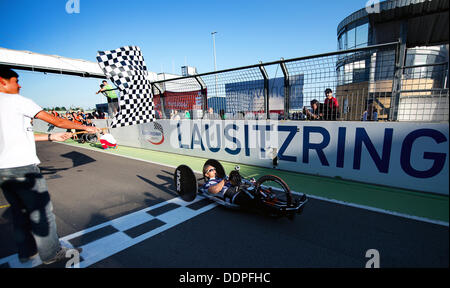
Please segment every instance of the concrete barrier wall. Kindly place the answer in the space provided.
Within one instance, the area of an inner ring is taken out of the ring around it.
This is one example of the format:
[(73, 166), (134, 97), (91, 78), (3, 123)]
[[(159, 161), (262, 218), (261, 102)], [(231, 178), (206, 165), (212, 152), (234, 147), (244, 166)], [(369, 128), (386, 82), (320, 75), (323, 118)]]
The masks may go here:
[(318, 175), (322, 175), (396, 187), (448, 195), (448, 170), (449, 127), (448, 123), (391, 123), (311, 121), (273, 121), (239, 120), (235, 121), (187, 120), (176, 121), (170, 120), (159, 120), (156, 122), (111, 129), (111, 133), (121, 145), (220, 160), (266, 167), (274, 167), (273, 159), (276, 155), (278, 160), (276, 167), (280, 169)]

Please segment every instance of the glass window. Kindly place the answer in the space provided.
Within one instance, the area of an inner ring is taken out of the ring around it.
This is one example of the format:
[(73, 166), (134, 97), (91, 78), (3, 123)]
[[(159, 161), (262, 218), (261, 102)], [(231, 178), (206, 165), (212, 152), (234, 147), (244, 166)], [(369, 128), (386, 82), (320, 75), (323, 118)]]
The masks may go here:
[(369, 28), (368, 23), (361, 25), (356, 27), (356, 47), (362, 47), (367, 46), (368, 40), (368, 32)]
[(353, 65), (351, 64), (347, 64), (345, 65), (344, 66), (344, 83), (348, 84), (353, 82)]
[(354, 65), (353, 69), (353, 81), (354, 83), (359, 82), (368, 81), (369, 79), (369, 69), (366, 69), (366, 60), (359, 60), (361, 61), (354, 62), (353, 65)]
[(355, 48), (356, 44), (356, 40), (355, 33), (356, 29), (355, 28), (351, 28), (347, 33), (348, 49), (352, 49)]
[(343, 32), (341, 36), (342, 50), (346, 50), (348, 46), (347, 45), (347, 32)]
[(428, 55), (426, 62), (428, 64), (433, 64), (438, 63), (437, 58), (438, 60), (438, 56), (436, 55)]
[(413, 66), (414, 64), (414, 56), (416, 55), (409, 53), (407, 53), (406, 58), (405, 65), (408, 66)]
[(344, 85), (345, 83), (344, 84), (344, 79), (343, 66), (340, 66), (337, 70), (338, 85)]
[(391, 51), (381, 51), (377, 53), (375, 66), (376, 68), (375, 77), (375, 81), (384, 80), (389, 80), (393, 78), (395, 65), (395, 52)]
[(414, 65), (422, 65), (427, 64), (427, 55), (425, 54), (416, 54), (415, 57), (414, 61)]

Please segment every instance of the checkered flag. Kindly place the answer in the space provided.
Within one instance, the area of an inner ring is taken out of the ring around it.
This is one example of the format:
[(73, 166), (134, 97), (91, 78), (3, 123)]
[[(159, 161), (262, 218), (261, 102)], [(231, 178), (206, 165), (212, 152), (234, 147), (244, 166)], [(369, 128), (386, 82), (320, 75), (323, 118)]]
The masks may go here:
[(113, 128), (150, 122), (155, 120), (155, 113), (151, 85), (148, 79), (148, 73), (140, 48), (136, 46), (126, 46), (115, 50), (105, 51), (99, 51), (97, 55), (97, 60), (101, 68), (109, 80), (113, 82), (119, 89), (121, 93), (119, 100), (120, 111), (114, 117), (111, 126)]

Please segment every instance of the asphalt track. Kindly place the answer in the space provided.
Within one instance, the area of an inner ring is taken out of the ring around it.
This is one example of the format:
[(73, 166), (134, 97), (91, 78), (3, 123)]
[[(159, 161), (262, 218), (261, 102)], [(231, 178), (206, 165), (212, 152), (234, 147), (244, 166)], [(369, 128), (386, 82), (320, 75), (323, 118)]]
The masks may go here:
[[(59, 234), (64, 245), (82, 246), (80, 267), (157, 268), (316, 268), (364, 268), (368, 259), (365, 253), (370, 249), (377, 249), (380, 257), (380, 267), (449, 267), (449, 225), (440, 225), (311, 198), (303, 213), (293, 221), (286, 219), (274, 219), (258, 214), (225, 209), (200, 199), (195, 203), (187, 203), (178, 199), (172, 183), (173, 167), (149, 163), (108, 153), (55, 143), (37, 142), (38, 155), (41, 160), (41, 170), (46, 179), (52, 199)], [(43, 267), (38, 259), (23, 265), (18, 263), (11, 222), (10, 209), (1, 194), (0, 202), (0, 267)]]

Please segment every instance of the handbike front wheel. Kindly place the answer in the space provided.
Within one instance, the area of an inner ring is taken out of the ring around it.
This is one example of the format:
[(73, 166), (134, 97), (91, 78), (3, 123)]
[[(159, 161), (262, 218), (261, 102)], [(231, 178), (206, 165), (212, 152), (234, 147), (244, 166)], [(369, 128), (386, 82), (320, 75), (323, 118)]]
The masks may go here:
[(293, 200), (291, 192), (289, 187), (282, 179), (277, 176), (273, 175), (266, 175), (259, 178), (256, 182), (256, 189), (257, 195), (261, 196), (261, 201), (266, 204), (280, 209), (282, 210), (288, 207), (292, 206)]

